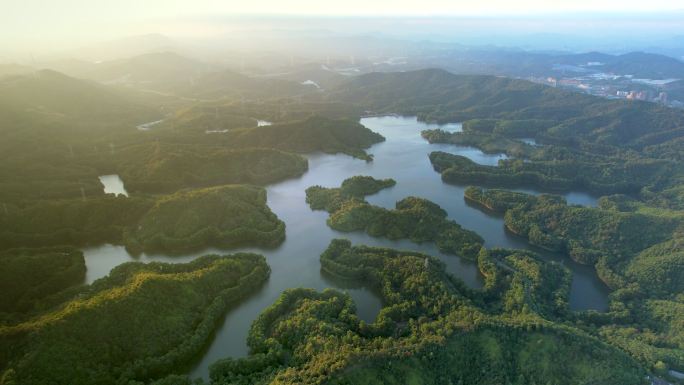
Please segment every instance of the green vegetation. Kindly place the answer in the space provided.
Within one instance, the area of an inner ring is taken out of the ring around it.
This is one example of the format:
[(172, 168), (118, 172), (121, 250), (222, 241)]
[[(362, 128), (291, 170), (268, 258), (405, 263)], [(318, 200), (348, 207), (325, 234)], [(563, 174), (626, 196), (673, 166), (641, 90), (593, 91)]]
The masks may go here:
[(393, 180), (380, 181), (369, 177), (361, 177), (357, 176), (343, 181), (341, 188), (326, 188), (319, 186), (312, 186), (306, 190), (307, 202), (314, 209), (324, 209), (330, 213), (327, 223), (332, 228), (343, 232), (364, 231), (372, 236), (394, 239), (409, 239), (415, 243), (434, 242), (442, 252), (459, 255), (473, 260), (484, 242), (482, 238), (474, 232), (463, 229), (455, 222), (447, 219), (447, 213), (436, 204), (425, 199), (414, 197), (409, 197), (397, 202), (395, 210), (388, 210), (381, 207), (371, 205), (363, 200), (364, 196), (378, 191), (383, 188), (395, 185)]
[(532, 252), (520, 250), (496, 249), (487, 250), (483, 247), (478, 256), (478, 266), (485, 279), (485, 285), (483, 295), (490, 310), (502, 315), (519, 314), (525, 314), (532, 311), (549, 319), (561, 320), (568, 316), (568, 300), (572, 278), (569, 270), (557, 263), (551, 262), (545, 262)]
[[(681, 143), (684, 138), (684, 116), (676, 110), (650, 103), (610, 100), (544, 86), (520, 80), (486, 76), (455, 75), (442, 70), (428, 69), (401, 73), (374, 73), (357, 77), (337, 87), (331, 94), (331, 100), (360, 103), (375, 112), (390, 112), (405, 115), (417, 115), (420, 120), (439, 123), (463, 122), (464, 133), (448, 134), (437, 131), (425, 132), (429, 141), (473, 145), (486, 152), (504, 152), (519, 159), (502, 161), (498, 168), (477, 165), (462, 158), (435, 152), (430, 158), (446, 182), (504, 187), (532, 186), (551, 190), (583, 189), (602, 194), (627, 193), (650, 205), (673, 210), (684, 210), (684, 170), (678, 162), (683, 156)], [(520, 138), (534, 138), (544, 146), (533, 148), (516, 142)]]
[[(373, 324), (360, 321), (349, 296), (333, 291), (288, 290), (254, 322), (249, 336), (250, 356), (218, 361), (211, 369), (212, 384), (294, 383), (537, 384), (641, 384), (647, 371), (663, 375), (669, 369), (684, 370), (683, 286), (684, 172), (684, 114), (652, 104), (606, 100), (511, 79), (480, 76), (459, 76), (436, 70), (371, 74), (331, 81), (321, 92), (291, 80), (257, 79), (229, 72), (212, 72), (172, 55), (162, 54), (107, 65), (92, 78), (109, 79), (132, 69), (130, 83), (142, 85), (146, 78), (161, 94), (109, 87), (48, 71), (0, 79), (0, 251), (0, 384), (163, 384), (190, 384), (190, 380), (177, 374), (201, 352), (227, 308), (258, 288), (269, 276), (264, 258), (247, 253), (229, 257), (207, 256), (185, 265), (128, 263), (91, 285), (81, 285), (85, 272), (83, 254), (69, 247), (108, 242), (126, 245), (132, 251), (182, 252), (206, 247), (275, 246), (284, 240), (284, 224), (268, 209), (263, 188), (238, 184), (262, 186), (302, 175), (308, 168), (303, 152), (342, 153), (370, 161), (366, 149), (384, 139), (355, 122), (363, 112), (389, 112), (414, 115), (427, 122), (463, 122), (463, 133), (423, 132), (428, 141), (473, 146), (487, 152), (504, 152), (515, 159), (501, 161), (497, 167), (478, 165), (463, 157), (435, 152), (429, 158), (445, 182), (558, 190), (582, 189), (606, 195), (596, 208), (573, 206), (556, 196), (467, 188), (465, 199), (504, 216), (506, 226), (532, 243), (593, 266), (612, 289), (609, 312), (572, 312), (568, 307), (571, 273), (560, 264), (547, 262), (528, 251), (483, 248), (483, 239), (450, 220), (440, 206), (415, 196), (400, 200), (392, 210), (370, 205), (364, 198), (396, 183), (392, 180), (352, 177), (338, 188), (310, 187), (306, 195), (310, 207), (329, 211), (328, 225), (342, 231), (364, 231), (374, 236), (434, 243), (443, 251), (476, 260), (486, 286), (474, 291), (446, 273), (440, 260), (422, 254), (333, 242), (320, 258), (324, 273), (359, 282), (381, 294), (384, 307)], [(105, 195), (97, 176), (120, 174), (131, 197)], [(139, 123), (165, 119), (148, 131), (137, 130)], [(535, 138), (541, 146), (524, 145), (520, 138)], [(256, 118), (274, 122), (272, 126), (256, 127)], [(176, 75), (195, 71), (192, 83)]]
[[(382, 136), (371, 131), (356, 121), (346, 118), (333, 119), (318, 115), (306, 116), (301, 119), (280, 122), (270, 125), (256, 126), (256, 120), (244, 115), (232, 115), (241, 112), (222, 106), (212, 107), (208, 106), (198, 112), (187, 112), (163, 124), (159, 135), (166, 140), (177, 140), (182, 137), (184, 142), (220, 145), (230, 148), (269, 148), (298, 153), (324, 152), (329, 153), (343, 153), (366, 160), (373, 159), (363, 150), (384, 140)], [(206, 134), (206, 130), (213, 130), (223, 131)], [(200, 109), (196, 106), (192, 111)], [(190, 131), (193, 127), (195, 132)]]
[(374, 194), (386, 188), (394, 186), (397, 182), (391, 179), (378, 180), (369, 176), (354, 176), (343, 181), (340, 188), (327, 188), (319, 186), (315, 186), (309, 187), (306, 191), (306, 201), (313, 210), (324, 210), (331, 213), (340, 209), (343, 205), (349, 201), (363, 201), (365, 196)]
[(535, 199), (536, 198), (528, 194), (506, 190), (492, 189), (484, 190), (480, 188), (472, 186), (468, 186), (464, 192), (464, 198), (468, 201), (475, 204), (497, 213), (504, 213), (509, 209), (511, 209), (519, 205), (527, 203)]
[[(208, 101), (194, 103), (190, 106), (181, 108), (168, 117), (159, 127), (165, 129), (205, 134), (207, 126), (219, 130), (229, 130), (256, 126), (256, 119), (267, 121), (275, 124), (299, 121), (303, 121), (313, 117), (338, 120), (343, 119), (357, 119), (364, 111), (363, 107), (352, 104), (314, 98), (305, 100), (300, 98), (294, 99), (268, 99), (248, 101), (243, 99)], [(198, 125), (191, 124), (196, 121)]]
[(116, 169), (124, 182), (127, 190), (132, 192), (163, 193), (173, 192), (183, 188), (213, 186), (227, 184), (246, 184), (265, 185), (303, 174), (308, 168), (307, 160), (300, 156), (271, 149), (250, 148), (229, 150), (219, 147), (213, 147), (149, 143), (142, 145), (129, 147), (116, 155)]
[(584, 314), (581, 319), (594, 325), (596, 334), (608, 342), (625, 350), (649, 368), (658, 366), (684, 368), (684, 342), (681, 338), (682, 293), (684, 274), (684, 257), (682, 253), (681, 216), (674, 213), (664, 214), (662, 209), (654, 212), (637, 208), (639, 203), (621, 196), (602, 198), (600, 208), (569, 206), (561, 197), (546, 195), (537, 197), (499, 190), (487, 190), (471, 187), (466, 190), (467, 199), (491, 210), (505, 213), (505, 224), (508, 229), (528, 239), (530, 243), (566, 254), (579, 262), (593, 265), (601, 279), (614, 289), (609, 312), (599, 317), (591, 313)]
[[(407, 383), (426, 384), (460, 383), (467, 384), (540, 384), (550, 382), (560, 384), (594, 383), (609, 384), (642, 384), (643, 373), (637, 364), (624, 354), (577, 329), (545, 320), (531, 310), (503, 315), (491, 314), (477, 306), (479, 295), (464, 288), (444, 272), (444, 265), (435, 258), (415, 253), (362, 246), (352, 247), (348, 240), (334, 240), (320, 258), (323, 269), (340, 276), (365, 282), (379, 289), (386, 304), (374, 324), (365, 324), (355, 316), (353, 303), (349, 296), (330, 290), (319, 293), (306, 289), (289, 289), (253, 323), (248, 340), (251, 352), (248, 358), (220, 360), (211, 367), (211, 384), (403, 384)], [(529, 257), (508, 255), (507, 260), (528, 262), (525, 276), (510, 279), (511, 285), (525, 284), (541, 276), (533, 273), (537, 263)], [(509, 296), (504, 289), (497, 294), (492, 290), (492, 302)], [(530, 289), (530, 293), (549, 289), (542, 283)], [(507, 272), (515, 276), (524, 273)], [(492, 269), (504, 271), (495, 265)]]
[(652, 246), (642, 251), (633, 258), (626, 267), (625, 272), (628, 279), (637, 282), (641, 288), (660, 297), (665, 297), (684, 292), (684, 240), (681, 235), (669, 240)]
[(382, 136), (369, 130), (358, 122), (346, 119), (334, 120), (321, 117), (312, 117), (302, 121), (264, 126), (231, 132), (227, 134), (225, 140), (233, 145), (241, 147), (266, 147), (301, 153), (309, 153), (319, 151), (327, 153), (343, 153), (369, 161), (373, 158), (362, 150), (385, 140)]
[(151, 251), (182, 252), (210, 246), (225, 248), (247, 245), (254, 246), (275, 247), (285, 239), (285, 224), (274, 215), (266, 204), (266, 192), (263, 188), (237, 185), (209, 188), (178, 193), (158, 199), (154, 205), (140, 220), (137, 225), (129, 228), (124, 234), (124, 242), (131, 251)]
[(684, 330), (682, 326), (684, 322), (684, 302), (680, 299), (674, 301), (649, 299), (644, 301), (633, 301), (628, 304), (633, 315), (633, 323), (615, 324), (603, 326), (598, 329), (601, 336), (610, 343), (623, 349), (657, 373), (663, 374), (668, 368), (676, 368), (680, 371), (684, 364)]
[(152, 119), (156, 114), (153, 109), (130, 102), (122, 93), (96, 83), (72, 78), (57, 72), (49, 70), (41, 70), (34, 74), (11, 76), (0, 79), (0, 105), (19, 111), (30, 111), (33, 116), (55, 119), (76, 119), (90, 121), (111, 120), (119, 121), (123, 118), (132, 123), (138, 120)]
[(106, 277), (83, 289), (81, 294), (64, 305), (20, 324), (0, 327), (3, 354), (9, 354), (8, 360), (3, 360), (1, 384), (115, 384), (144, 382), (177, 371), (198, 354), (208, 341), (218, 321), (225, 313), (229, 306), (253, 292), (268, 278), (269, 269), (263, 257), (255, 254), (236, 254), (232, 256), (204, 256), (187, 264), (139, 263), (127, 263), (117, 267)]
[(406, 115), (417, 115), (421, 120), (440, 123), (461, 122), (478, 119), (465, 125), (464, 130), (471, 131), (490, 132), (518, 137), (542, 137), (557, 141), (584, 141), (609, 146), (639, 146), (639, 138), (684, 127), (684, 118), (677, 110), (665, 108), (656, 104), (611, 100), (545, 86), (522, 80), (489, 76), (455, 75), (443, 70), (426, 69), (417, 71), (388, 73), (372, 73), (354, 78), (331, 92), (331, 98), (341, 102), (359, 103), (376, 112), (391, 112)]
[[(119, 174), (131, 193), (171, 193), (183, 188), (243, 183), (264, 185), (301, 175), (308, 167), (305, 159), (289, 152), (339, 152), (370, 160), (364, 149), (384, 139), (352, 120), (360, 114), (358, 108), (346, 104), (324, 101), (296, 103), (292, 100), (248, 101), (232, 99), (200, 102), (147, 93), (143, 94), (128, 88), (120, 89), (73, 78), (51, 71), (41, 71), (34, 75), (20, 75), (0, 79), (0, 132), (3, 136), (0, 150), (3, 154), (3, 163), (0, 167), (0, 203), (20, 203), (25, 201), (103, 196), (103, 191), (97, 177), (104, 174)], [(165, 120), (148, 131), (141, 131), (135, 128), (143, 122)], [(282, 122), (271, 127), (256, 127), (256, 118)], [(274, 83), (245, 78), (240, 81), (246, 87)], [(211, 129), (231, 130), (224, 134), (204, 134)], [(152, 67), (160, 65), (159, 58), (140, 58), (154, 61)], [(128, 63), (112, 64), (115, 71)], [(297, 89), (309, 88), (293, 82)], [(277, 90), (269, 89), (269, 94), (276, 95)]]
[(5, 204), (5, 210), (0, 210), (0, 249), (19, 247), (34, 247), (60, 245), (75, 245), (94, 244), (107, 242), (120, 243), (124, 229), (137, 224), (142, 217), (155, 203), (152, 199), (136, 197), (128, 197), (110, 195), (95, 198), (45, 201), (35, 201), (22, 206)]
[(493, 119), (473, 119), (463, 122), (463, 131), (469, 133), (474, 133), (478, 132), (513, 137), (527, 137), (534, 136), (541, 131), (555, 126), (558, 122), (554, 120), (528, 119), (515, 120)]
[(435, 130), (426, 130), (421, 133), (422, 137), (432, 143), (445, 143), (463, 146), (475, 147), (481, 150), (485, 153), (492, 154), (504, 153), (510, 156), (520, 158), (530, 158), (538, 151), (534, 146), (524, 143), (518, 140), (512, 139), (502, 136), (487, 134), (459, 132), (451, 133), (437, 129)]
[(75, 249), (63, 247), (64, 248), (45, 248), (13, 249), (0, 252), (0, 290), (3, 294), (0, 300), (0, 323), (7, 323), (6, 319), (14, 313), (26, 313), (35, 309), (37, 302), (70, 287), (81, 284), (85, 279), (85, 273), (86, 269), (83, 254)]
[(214, 133), (220, 133), (241, 128), (257, 127), (257, 120), (246, 116), (237, 114), (237, 112), (219, 105), (208, 105), (200, 104), (180, 109), (162, 123), (159, 128), (173, 130), (183, 132), (191, 132), (197, 134), (204, 134), (208, 132), (217, 131)]
[(595, 265), (600, 276), (609, 286), (616, 288), (624, 286), (624, 277), (621, 271), (625, 263), (645, 249), (671, 239), (680, 223), (672, 218), (628, 212), (619, 212), (594, 208), (568, 205), (562, 197), (551, 195), (543, 195), (535, 197), (529, 195), (498, 190), (482, 190), (475, 188), (467, 188), (466, 198), (489, 209), (505, 213), (505, 225), (511, 231), (528, 239), (530, 243), (547, 249), (564, 253), (581, 263)]
[(540, 161), (527, 162), (520, 159), (500, 160), (498, 166), (480, 165), (463, 156), (439, 152), (431, 152), (430, 159), (435, 170), (440, 173), (444, 182), (459, 184), (475, 184), (487, 186), (514, 187), (531, 187), (548, 190), (563, 191), (574, 189), (581, 189), (603, 194), (637, 192), (642, 188), (653, 183), (669, 171), (670, 163), (661, 161), (645, 161), (618, 163), (584, 162), (572, 159), (566, 160)]
[(168, 196), (148, 197), (127, 197), (111, 195), (83, 200), (38, 201), (23, 207), (7, 205), (7, 212), (0, 211), (0, 249), (15, 247), (94, 244), (106, 242), (124, 244), (133, 252), (151, 250), (178, 253), (210, 246), (226, 248), (245, 245), (271, 247), (278, 245), (283, 241), (285, 224), (272, 213), (266, 204), (266, 193), (263, 188), (243, 185), (234, 185), (179, 192)]

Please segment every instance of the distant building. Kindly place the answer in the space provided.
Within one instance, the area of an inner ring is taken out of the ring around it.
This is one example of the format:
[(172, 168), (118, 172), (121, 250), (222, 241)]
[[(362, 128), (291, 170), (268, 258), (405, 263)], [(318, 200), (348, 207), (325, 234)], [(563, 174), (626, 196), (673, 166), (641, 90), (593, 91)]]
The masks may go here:
[(649, 99), (648, 97), (648, 93), (643, 91), (631, 91), (627, 94), (626, 98), (630, 100), (640, 100), (644, 101)]

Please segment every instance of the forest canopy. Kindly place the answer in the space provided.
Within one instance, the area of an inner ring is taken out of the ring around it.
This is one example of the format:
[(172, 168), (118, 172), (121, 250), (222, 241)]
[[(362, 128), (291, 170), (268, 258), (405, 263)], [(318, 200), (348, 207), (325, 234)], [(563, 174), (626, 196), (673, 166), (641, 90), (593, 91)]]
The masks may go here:
[(458, 255), (468, 258), (474, 259), (485, 240), (474, 232), (464, 229), (454, 221), (448, 220), (446, 211), (431, 201), (416, 197), (408, 197), (396, 202), (395, 210), (390, 210), (367, 203), (363, 198), (368, 195), (395, 184), (394, 180), (378, 180), (368, 177), (356, 176), (343, 181), (340, 188), (326, 188), (319, 186), (312, 186), (306, 190), (307, 200), (312, 209), (323, 209), (330, 213), (327, 223), (333, 229), (345, 232), (364, 231), (372, 236), (394, 239), (409, 239), (415, 243), (434, 242), (442, 252)]

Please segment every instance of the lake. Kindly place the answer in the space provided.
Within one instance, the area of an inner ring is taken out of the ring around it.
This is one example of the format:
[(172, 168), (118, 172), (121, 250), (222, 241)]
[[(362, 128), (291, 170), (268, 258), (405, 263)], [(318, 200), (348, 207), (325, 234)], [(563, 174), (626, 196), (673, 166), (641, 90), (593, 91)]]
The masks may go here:
[[(368, 152), (374, 155), (374, 162), (367, 162), (344, 155), (309, 154), (309, 170), (303, 176), (268, 186), (268, 205), (286, 224), (286, 241), (276, 249), (264, 250), (249, 248), (238, 250), (256, 252), (265, 255), (272, 270), (271, 276), (262, 289), (232, 308), (227, 314), (207, 349), (190, 372), (191, 376), (207, 378), (209, 365), (221, 358), (247, 356), (246, 338), (250, 326), (263, 309), (272, 304), (285, 289), (295, 287), (307, 287), (321, 290), (330, 287), (348, 292), (355, 301), (359, 317), (371, 323), (383, 305), (377, 295), (362, 285), (342, 281), (321, 274), (319, 257), (333, 238), (348, 238), (354, 243), (418, 251), (439, 257), (446, 264), (448, 272), (460, 278), (470, 287), (479, 288), (483, 283), (475, 263), (440, 253), (434, 244), (418, 244), (405, 240), (394, 241), (371, 237), (363, 233), (343, 233), (330, 229), (326, 224), (327, 212), (311, 211), (305, 201), (305, 189), (313, 185), (338, 187), (344, 179), (356, 175), (368, 175), (378, 178), (394, 178), (398, 185), (366, 198), (373, 204), (392, 209), (396, 201), (412, 195), (423, 197), (435, 202), (448, 212), (449, 217), (468, 229), (474, 230), (486, 240), (485, 246), (532, 249), (527, 242), (506, 232), (501, 217), (485, 213), (467, 204), (463, 196), (465, 187), (445, 184), (431, 166), (428, 156), (431, 151), (442, 151), (465, 156), (480, 164), (494, 165), (506, 156), (485, 154), (476, 149), (446, 144), (430, 144), (421, 137), (421, 130), (438, 128), (453, 132), (461, 129), (460, 123), (442, 126), (422, 124), (413, 117), (386, 116), (362, 118), (361, 123), (370, 129), (383, 135), (387, 140), (370, 148)], [(143, 254), (136, 258), (128, 254), (122, 246), (105, 245), (85, 249), (88, 283), (105, 275), (119, 263), (135, 260), (144, 261), (186, 262), (206, 253), (227, 253), (236, 251), (210, 249), (182, 256), (170, 256), (155, 254)], [(575, 310), (589, 309), (606, 310), (608, 289), (597, 277), (593, 268), (575, 263), (568, 258), (535, 249), (544, 257), (563, 262), (573, 273), (570, 307)], [(564, 194), (571, 204), (596, 205), (596, 197), (580, 192)], [(520, 190), (537, 194), (535, 190)]]
[(104, 192), (108, 194), (110, 193), (117, 195), (121, 194), (125, 196), (129, 196), (124, 186), (124, 184), (119, 175), (113, 174), (111, 175), (107, 175), (99, 176), (100, 181), (104, 187)]

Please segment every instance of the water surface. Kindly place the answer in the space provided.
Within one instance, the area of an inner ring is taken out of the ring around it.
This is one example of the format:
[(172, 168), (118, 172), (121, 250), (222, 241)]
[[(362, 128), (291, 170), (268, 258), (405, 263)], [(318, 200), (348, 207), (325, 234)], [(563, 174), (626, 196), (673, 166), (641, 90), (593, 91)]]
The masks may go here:
[[(368, 175), (378, 178), (395, 178), (397, 185), (367, 198), (370, 203), (392, 209), (396, 201), (412, 195), (430, 199), (445, 209), (451, 218), (466, 228), (476, 231), (484, 238), (486, 247), (530, 248), (526, 241), (505, 232), (502, 217), (485, 213), (467, 204), (463, 197), (465, 186), (445, 185), (431, 165), (427, 154), (437, 150), (465, 156), (480, 164), (494, 165), (505, 156), (485, 154), (476, 149), (446, 144), (430, 144), (421, 137), (421, 130), (439, 128), (454, 132), (461, 129), (460, 123), (441, 126), (424, 124), (411, 117), (388, 116), (363, 118), (361, 124), (387, 137), (386, 141), (375, 145), (368, 151), (374, 155), (374, 161), (370, 163), (343, 155), (309, 154), (309, 170), (302, 177), (267, 186), (268, 205), (286, 224), (286, 241), (277, 248), (269, 250), (246, 248), (238, 251), (252, 251), (265, 255), (272, 270), (271, 276), (262, 289), (231, 309), (216, 332), (216, 336), (190, 373), (194, 377), (208, 377), (208, 365), (221, 358), (247, 356), (246, 337), (251, 324), (263, 309), (271, 305), (284, 290), (294, 287), (306, 287), (320, 290), (331, 287), (348, 292), (354, 300), (359, 316), (367, 322), (372, 322), (382, 306), (378, 295), (362, 285), (333, 278), (321, 273), (319, 257), (333, 238), (348, 238), (354, 243), (418, 251), (439, 257), (447, 265), (447, 271), (463, 280), (469, 287), (478, 288), (482, 286), (482, 280), (475, 263), (440, 253), (433, 243), (416, 244), (407, 240), (394, 241), (371, 237), (363, 233), (341, 233), (331, 229), (326, 224), (327, 212), (310, 210), (305, 201), (305, 188), (314, 185), (338, 187), (344, 179), (356, 175)], [(122, 246), (104, 245), (84, 250), (88, 269), (87, 276), (88, 283), (107, 274), (112, 267), (130, 260), (177, 262), (185, 262), (204, 254), (235, 252), (210, 249), (182, 256), (168, 256), (157, 254), (143, 254), (136, 258), (128, 254)], [(607, 301), (607, 290), (591, 268), (574, 263), (570, 259), (540, 251), (543, 257), (564, 262), (573, 273), (570, 307), (576, 310), (587, 309), (605, 310)], [(596, 198), (579, 192), (564, 195), (571, 204), (595, 205)], [(533, 189), (524, 191), (537, 194)]]
[(124, 186), (123, 182), (119, 176), (120, 175), (112, 174), (110, 175), (105, 175), (99, 176), (99, 181), (103, 184), (104, 188), (104, 192), (108, 194), (111, 193), (117, 195), (122, 194), (120, 195), (129, 196)]

